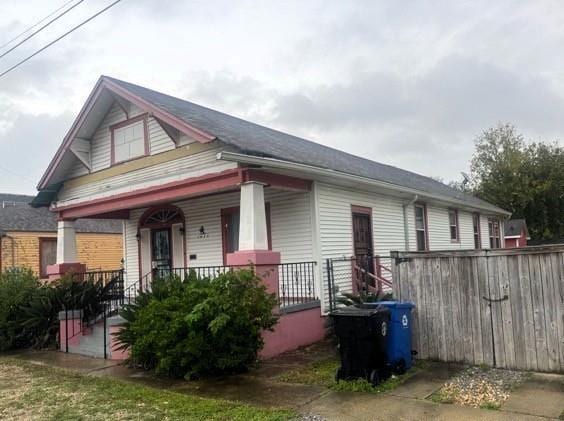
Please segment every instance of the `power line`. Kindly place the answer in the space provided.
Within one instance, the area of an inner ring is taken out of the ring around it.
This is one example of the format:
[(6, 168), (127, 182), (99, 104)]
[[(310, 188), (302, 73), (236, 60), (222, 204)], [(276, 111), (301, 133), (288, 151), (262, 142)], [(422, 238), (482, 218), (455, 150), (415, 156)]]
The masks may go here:
[(72, 0), (68, 1), (58, 8), (28, 28), (13, 38), (4, 43), (5, 44), (0, 45), (0, 50), (4, 48), (30, 31), (56, 13), (64, 8), (75, 0)]
[(14, 176), (21, 178), (22, 178), (33, 184), (36, 182), (27, 177), (21, 174), (19, 174), (5, 167), (1, 166), (0, 165), (0, 170), (4, 170), (3, 171), (13, 175)]
[(116, 0), (108, 6), (98, 12), (57, 38), (27, 57), (17, 63), (0, 74), (0, 78), (4, 76), (12, 71), (35, 56), (48, 48), (84, 25), (106, 11), (121, 1), (122, 0)]
[(72, 10), (85, 0), (79, 0), (78, 2), (55, 17), (37, 30), (33, 32), (15, 45), (0, 55), (0, 59), (2, 58), (27, 41), (43, 30), (62, 17)]

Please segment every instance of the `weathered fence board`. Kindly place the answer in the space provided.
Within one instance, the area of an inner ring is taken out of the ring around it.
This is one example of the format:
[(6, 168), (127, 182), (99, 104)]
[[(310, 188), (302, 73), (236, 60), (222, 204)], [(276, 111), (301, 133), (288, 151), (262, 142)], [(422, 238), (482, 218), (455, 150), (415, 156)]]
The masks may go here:
[(393, 265), (394, 293), (398, 299), (411, 301), (416, 304), (413, 322), (413, 343), (421, 358), (493, 365), (500, 367), (555, 372), (564, 372), (564, 245), (512, 249), (427, 252), (393, 252), (392, 257), (396, 261)]

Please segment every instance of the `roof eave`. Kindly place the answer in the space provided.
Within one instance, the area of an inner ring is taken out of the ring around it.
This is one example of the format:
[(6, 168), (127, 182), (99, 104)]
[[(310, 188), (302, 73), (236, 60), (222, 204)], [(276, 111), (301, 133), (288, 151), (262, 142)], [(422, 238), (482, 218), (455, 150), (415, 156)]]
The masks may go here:
[(487, 211), (509, 217), (511, 213), (493, 205), (487, 206), (472, 204), (446, 196), (430, 193), (420, 190), (357, 175), (346, 173), (340, 171), (287, 161), (274, 158), (270, 158), (260, 157), (233, 152), (224, 151), (217, 153), (217, 159), (222, 160), (248, 164), (262, 165), (280, 169), (300, 170), (307, 173), (329, 176), (342, 179), (346, 179), (370, 185), (377, 186), (403, 192), (453, 204)]

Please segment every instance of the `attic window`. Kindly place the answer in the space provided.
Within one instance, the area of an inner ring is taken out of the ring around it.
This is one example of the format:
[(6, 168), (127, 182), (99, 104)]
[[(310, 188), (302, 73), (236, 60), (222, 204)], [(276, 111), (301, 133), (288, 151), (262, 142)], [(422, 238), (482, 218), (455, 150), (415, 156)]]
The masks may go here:
[(112, 152), (112, 164), (130, 160), (141, 156), (148, 155), (147, 127), (146, 120), (146, 115), (142, 115), (114, 125), (110, 127), (111, 132)]

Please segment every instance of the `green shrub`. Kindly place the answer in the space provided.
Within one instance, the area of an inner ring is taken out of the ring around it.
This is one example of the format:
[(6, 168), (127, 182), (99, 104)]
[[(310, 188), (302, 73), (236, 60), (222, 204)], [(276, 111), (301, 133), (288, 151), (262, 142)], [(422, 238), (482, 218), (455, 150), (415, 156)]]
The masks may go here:
[(127, 321), (117, 337), (123, 348), (130, 348), (130, 361), (169, 376), (193, 378), (197, 376), (241, 371), (256, 360), (257, 354), (264, 344), (260, 333), (266, 329), (272, 329), (278, 319), (271, 313), (277, 301), (273, 294), (269, 294), (260, 279), (249, 269), (219, 275), (215, 278), (201, 280), (192, 274), (184, 281), (174, 277), (164, 280), (158, 280), (153, 283), (152, 292), (141, 294), (136, 303), (126, 306), (121, 313)]
[(42, 283), (38, 280), (30, 269), (10, 269), (0, 274), (0, 351), (29, 347), (40, 348), (56, 346), (59, 327), (58, 313), (66, 309), (82, 309), (86, 321), (101, 310), (101, 300), (104, 293), (104, 289), (101, 283), (90, 280), (82, 282), (75, 282), (68, 276), (51, 283)]
[(18, 321), (22, 306), (29, 302), (40, 287), (40, 283), (31, 270), (18, 268), (4, 271), (0, 275), (0, 351), (27, 346), (28, 340), (24, 331), (21, 325)]

